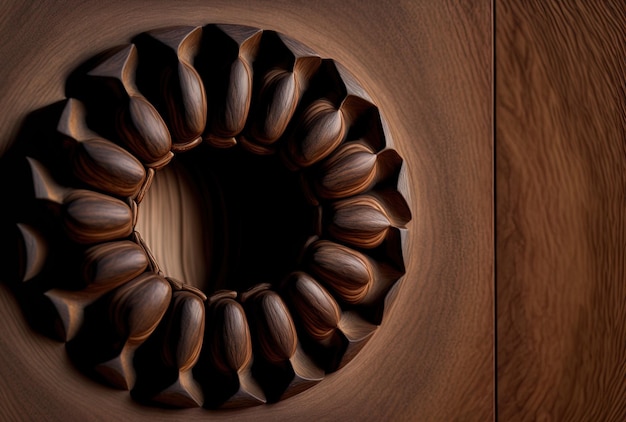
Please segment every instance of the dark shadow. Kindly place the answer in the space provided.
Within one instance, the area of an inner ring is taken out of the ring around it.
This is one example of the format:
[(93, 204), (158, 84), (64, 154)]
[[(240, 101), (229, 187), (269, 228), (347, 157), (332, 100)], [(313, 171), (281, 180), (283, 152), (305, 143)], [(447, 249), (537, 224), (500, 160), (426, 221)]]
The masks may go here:
[(297, 175), (284, 167), (277, 156), (257, 156), (239, 147), (223, 150), (201, 145), (190, 153), (180, 154), (177, 158), (194, 177), (201, 178), (212, 192), (208, 194), (213, 199), (211, 212), (215, 214), (214, 244), (224, 246), (215, 249), (211, 260), (215, 263), (208, 293), (221, 289), (243, 291), (257, 284), (265, 282), (276, 285), (287, 275), (298, 268), (301, 251), (308, 237), (313, 234), (314, 211), (305, 198)]

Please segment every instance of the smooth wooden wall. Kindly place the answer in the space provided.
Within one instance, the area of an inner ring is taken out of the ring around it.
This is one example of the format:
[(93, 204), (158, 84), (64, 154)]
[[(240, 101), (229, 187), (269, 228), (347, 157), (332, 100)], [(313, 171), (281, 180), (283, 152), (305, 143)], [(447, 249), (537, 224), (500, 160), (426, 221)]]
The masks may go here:
[(416, 0), (368, 1), (217, 0), (167, 1), (4, 1), (0, 17), (0, 154), (10, 145), (26, 113), (64, 98), (64, 78), (82, 61), (104, 49), (125, 42), (141, 31), (169, 25), (230, 22), (277, 30), (306, 43), (324, 57), (335, 58), (354, 73), (379, 106), (388, 121), (399, 152), (407, 159), (413, 214), (407, 276), (379, 331), (359, 356), (345, 368), (304, 393), (277, 404), (226, 413), (206, 410), (174, 411), (143, 407), (133, 402), (127, 392), (113, 390), (82, 375), (70, 365), (63, 345), (31, 331), (10, 291), (0, 282), (0, 420), (171, 420), (175, 418), (225, 420), (325, 420), (404, 421), (491, 420), (494, 410), (494, 281), (493, 262), (492, 10), (488, 0), (467, 2)]
[(496, 129), (497, 267), (497, 312), (498, 408), (500, 420), (622, 421), (626, 419), (626, 279), (624, 269), (626, 248), (626, 4), (622, 1), (542, 1), (524, 2), (496, 1)]

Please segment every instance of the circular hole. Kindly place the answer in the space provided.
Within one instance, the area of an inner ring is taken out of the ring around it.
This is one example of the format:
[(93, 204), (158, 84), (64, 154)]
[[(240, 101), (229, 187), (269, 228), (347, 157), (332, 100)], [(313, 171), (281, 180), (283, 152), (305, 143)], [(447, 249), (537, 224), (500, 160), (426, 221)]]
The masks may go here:
[(220, 289), (244, 291), (260, 283), (278, 284), (286, 275), (297, 269), (298, 258), (308, 237), (313, 234), (314, 208), (306, 201), (297, 173), (288, 170), (276, 155), (266, 156), (253, 154), (242, 148), (218, 149), (203, 145), (190, 152), (180, 154), (164, 169), (156, 173), (153, 183), (139, 207), (137, 231), (141, 233), (164, 273), (202, 290), (208, 295)]

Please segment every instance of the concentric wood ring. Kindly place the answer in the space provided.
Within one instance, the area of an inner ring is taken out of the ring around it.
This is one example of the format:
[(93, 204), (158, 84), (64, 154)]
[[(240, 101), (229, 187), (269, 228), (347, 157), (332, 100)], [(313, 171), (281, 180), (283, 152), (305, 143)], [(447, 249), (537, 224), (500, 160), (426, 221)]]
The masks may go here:
[[(404, 274), (403, 245), (411, 212), (397, 188), (402, 166), (378, 109), (352, 76), (333, 60), (321, 58), (302, 45), (276, 32), (234, 25), (208, 25), (204, 27), (172, 27), (140, 34), (131, 44), (112, 49), (89, 60), (67, 79), (67, 96), (54, 126), (59, 143), (28, 149), (26, 164), (33, 196), (34, 211), (18, 216), (16, 235), (22, 249), (16, 277), (45, 299), (56, 320), (55, 327), (78, 368), (117, 387), (130, 390), (136, 400), (175, 406), (237, 407), (280, 400), (310, 387), (352, 359), (381, 323), (387, 292)], [(277, 156), (300, 186), (316, 219), (305, 243), (288, 247), (303, 251), (294, 268), (277, 279), (241, 291), (227, 284), (218, 290), (198, 286), (166, 273), (137, 228), (142, 202), (158, 172), (180, 154), (195, 154), (203, 147), (215, 152), (236, 147), (254, 156)], [(64, 266), (57, 263), (79, 264), (75, 276), (59, 281)]]

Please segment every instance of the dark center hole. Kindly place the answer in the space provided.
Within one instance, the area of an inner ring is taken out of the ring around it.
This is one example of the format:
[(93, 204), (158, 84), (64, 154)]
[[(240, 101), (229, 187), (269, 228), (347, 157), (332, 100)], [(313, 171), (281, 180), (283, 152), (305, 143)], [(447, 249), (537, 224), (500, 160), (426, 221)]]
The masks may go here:
[(202, 145), (188, 152), (180, 154), (164, 169), (157, 172), (152, 186), (141, 204), (137, 230), (142, 234), (165, 274), (200, 288), (208, 294), (220, 289), (243, 291), (259, 283), (277, 283), (297, 267), (299, 255), (306, 240), (313, 232), (314, 208), (305, 200), (297, 173), (287, 170), (277, 156), (257, 156), (239, 147), (221, 150)]

